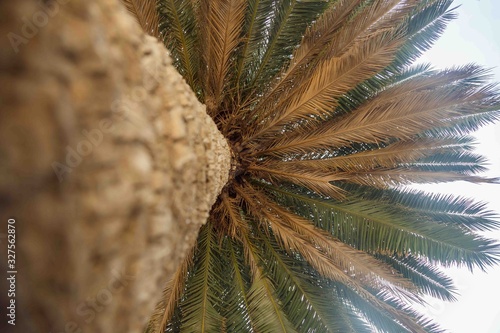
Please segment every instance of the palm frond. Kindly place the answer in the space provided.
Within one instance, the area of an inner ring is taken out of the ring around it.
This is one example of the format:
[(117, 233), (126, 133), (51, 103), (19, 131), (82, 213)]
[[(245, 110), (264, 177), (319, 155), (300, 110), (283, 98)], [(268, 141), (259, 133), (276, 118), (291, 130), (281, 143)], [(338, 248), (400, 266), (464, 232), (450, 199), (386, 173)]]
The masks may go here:
[(249, 234), (244, 234), (242, 241), (247, 260), (251, 261), (259, 264), (253, 264), (257, 269), (254, 275), (253, 282), (248, 294), (249, 300), (249, 311), (255, 319), (254, 324), (257, 332), (280, 332), (285, 333), (292, 332), (296, 332), (293, 326), (287, 318), (277, 298), (275, 289), (262, 267), (262, 254), (256, 246), (260, 242), (250, 239)]
[[(323, 57), (327, 59), (333, 57), (339, 57), (348, 52), (357, 44), (365, 42), (371, 38), (374, 34), (378, 34), (382, 31), (392, 32), (394, 28), (402, 24), (402, 22), (411, 12), (415, 7), (418, 1), (410, 0), (391, 0), (387, 1), (380, 1), (366, 2), (353, 11), (347, 22), (342, 25), (342, 29), (336, 34), (331, 39), (329, 47), (325, 49)], [(401, 37), (396, 34), (395, 36)]]
[(376, 257), (391, 265), (405, 276), (415, 282), (415, 284), (419, 286), (422, 292), (437, 298), (447, 301), (455, 301), (457, 300), (456, 296), (457, 290), (453, 284), (453, 280), (440, 271), (440, 270), (426, 261), (413, 256), (409, 256), (401, 258), (396, 256), (376, 255)]
[(408, 71), (407, 68), (411, 63), (419, 58), (425, 51), (429, 49), (442, 33), (447, 24), (457, 16), (454, 13), (450, 8), (452, 0), (428, 0), (424, 1), (420, 1), (415, 11), (409, 14), (405, 23), (399, 28), (401, 32), (405, 37), (405, 41), (395, 55), (394, 61), (387, 67), (340, 98), (338, 107), (335, 113), (346, 113), (351, 111), (375, 94), (394, 82), (402, 79)]
[[(409, 316), (384, 303), (372, 294), (357, 281), (348, 275), (341, 269), (334, 264), (324, 253), (307, 242), (292, 230), (282, 227), (279, 223), (279, 219), (274, 219), (259, 205), (248, 191), (243, 191), (242, 189), (236, 188), (238, 192), (248, 204), (252, 208), (252, 212), (256, 214), (255, 218), (261, 220), (261, 223), (270, 223), (271, 228), (275, 234), (276, 239), (282, 248), (297, 252), (319, 273), (323, 276), (343, 284), (349, 288), (353, 289), (365, 299), (373, 305), (378, 307), (405, 323), (411, 330), (420, 331), (418, 324)], [(380, 288), (380, 293), (394, 295), (398, 288), (391, 288), (390, 291), (385, 288)]]
[(463, 152), (441, 152), (410, 162), (399, 164), (403, 166), (424, 171), (441, 172), (447, 171), (467, 175), (472, 175), (487, 171), (486, 165), (487, 161), (483, 156), (477, 154), (461, 151)]
[(311, 62), (316, 62), (318, 56), (331, 41), (332, 36), (342, 27), (342, 25), (350, 15), (352, 10), (359, 5), (363, 0), (348, 1), (342, 0), (334, 2), (317, 21), (316, 21), (307, 29), (299, 47), (294, 51), (291, 62), (284, 72), (279, 74), (276, 78), (277, 82), (271, 87), (259, 101), (257, 108), (261, 108), (282, 93), (293, 84), (294, 79), (298, 74), (306, 69), (310, 70)]
[(370, 38), (369, 42), (363, 43), (353, 51), (340, 57), (335, 57), (325, 61), (319, 65), (311, 76), (302, 82), (297, 84), (297, 88), (292, 90), (287, 96), (283, 96), (279, 104), (273, 106), (275, 113), (270, 115), (265, 121), (247, 140), (260, 137), (266, 134), (278, 132), (285, 123), (303, 118), (307, 119), (312, 115), (322, 115), (337, 105), (337, 98), (352, 89), (361, 82), (372, 76), (390, 63), (393, 58), (393, 54), (401, 40), (389, 33), (382, 33)]
[(232, 278), (232, 282), (228, 288), (228, 295), (223, 312), (226, 319), (227, 317), (227, 332), (254, 332), (256, 328), (254, 313), (249, 311), (250, 305), (249, 291), (251, 283), (251, 276), (247, 265), (245, 265), (243, 250), (238, 244), (231, 240), (227, 240), (225, 243), (227, 247), (229, 262), (228, 268), (230, 266), (229, 274)]
[(248, 169), (254, 172), (256, 176), (271, 182), (278, 181), (278, 183), (283, 181), (288, 182), (293, 182), (301, 185), (323, 195), (336, 198), (343, 199), (345, 194), (344, 191), (331, 183), (336, 180), (345, 180), (344, 175), (339, 178), (336, 174), (321, 172), (316, 172), (313, 170), (308, 170), (304, 173), (296, 170), (284, 169), (275, 168), (275, 169), (259, 166), (252, 166)]
[[(370, 7), (360, 1), (339, 1), (334, 3), (315, 23), (306, 33), (302, 41), (293, 56), (293, 60), (285, 71), (275, 78), (277, 82), (260, 100), (259, 104), (255, 109), (261, 121), (271, 115), (269, 110), (276, 110), (275, 104), (268, 104), (277, 98), (283, 102), (283, 96), (279, 97), (278, 94), (286, 93), (288, 87), (297, 86), (297, 75), (301, 75), (299, 82), (314, 75), (314, 68), (322, 61), (340, 57), (348, 52), (355, 53), (358, 45), (373, 42), (373, 38), (384, 31), (390, 32), (409, 14), (415, 5), (414, 1), (404, 1), (395, 0), (375, 2)], [(294, 95), (297, 89), (292, 89)]]
[[(266, 30), (270, 24), (272, 16), (268, 14), (273, 11), (272, 10), (275, 1), (271, 0), (249, 0), (247, 3), (247, 10), (245, 18), (245, 25), (243, 29), (244, 35), (242, 39), (242, 45), (239, 46), (238, 63), (236, 71), (236, 77), (235, 81), (237, 86), (237, 94), (241, 93), (241, 89), (249, 83), (249, 77), (255, 70), (255, 57), (259, 57), (260, 55), (263, 43), (268, 33)], [(238, 104), (241, 100), (242, 96), (238, 96)]]
[(160, 21), (159, 29), (166, 47), (171, 52), (174, 64), (177, 69), (200, 99), (202, 92), (200, 89), (200, 71), (199, 46), (199, 40), (198, 25), (195, 14), (196, 9), (193, 5), (193, 0), (158, 0), (158, 9)]
[(376, 169), (368, 171), (354, 172), (345, 175), (349, 183), (371, 186), (378, 188), (385, 189), (392, 187), (397, 187), (402, 185), (417, 184), (431, 184), (449, 182), (463, 181), (478, 184), (498, 184), (500, 179), (483, 177), (448, 171), (431, 170), (431, 171), (408, 167), (400, 167), (389, 169)]
[(207, 111), (212, 117), (216, 116), (225, 93), (230, 73), (230, 67), (234, 65), (234, 56), (235, 48), (239, 45), (245, 16), (246, 6), (246, 0), (222, 0), (216, 1), (202, 0), (202, 5), (203, 11), (199, 14), (203, 16), (202, 21), (207, 23), (203, 28), (203, 35), (206, 40), (205, 46), (202, 50), (205, 70), (205, 103), (207, 106)]
[(146, 333), (164, 333), (168, 322), (172, 320), (174, 313), (183, 293), (188, 272), (193, 264), (193, 255), (196, 247), (193, 247), (176, 271), (171, 279), (167, 284), (163, 292), (161, 301), (158, 303), (146, 329)]
[(443, 33), (448, 23), (456, 18), (455, 8), (450, 8), (454, 0), (428, 0), (420, 2), (413, 13), (409, 16), (407, 21), (401, 28), (405, 33), (407, 37), (407, 41), (398, 52), (395, 61), (391, 67), (391, 71), (402, 68), (418, 59), (425, 51), (429, 50)]
[(360, 193), (360, 199), (375, 201), (401, 209), (403, 213), (417, 214), (422, 218), (426, 218), (436, 223), (440, 223), (456, 225), (471, 231), (486, 231), (500, 228), (500, 222), (497, 215), (487, 208), (485, 203), (475, 201), (465, 197), (443, 194), (428, 193), (413, 189), (395, 189), (381, 190), (364, 186), (362, 187), (350, 185), (341, 187), (349, 193)]
[(267, 87), (270, 80), (290, 59), (296, 44), (297, 45), (306, 29), (328, 5), (328, 1), (314, 0), (280, 0), (273, 3), (271, 11), (267, 13), (269, 20), (260, 51), (255, 58), (255, 63), (250, 65), (253, 70), (249, 73), (250, 81), (249, 87), (251, 88), (248, 95), (253, 96), (261, 92), (263, 87)]
[(124, 4), (128, 11), (137, 21), (145, 32), (154, 37), (160, 38), (159, 27), (159, 23), (160, 19), (157, 10), (157, 4), (155, 0), (119, 0)]
[[(242, 219), (240, 212), (239, 203), (239, 198), (230, 198), (226, 195), (224, 195), (220, 198), (222, 202), (221, 207), (222, 213), (220, 219), (227, 217), (228, 221), (227, 226), (222, 227), (224, 234), (229, 236), (234, 239), (238, 238), (241, 230), (246, 228), (246, 224)], [(221, 229), (221, 227), (218, 228)]]
[(348, 284), (350, 281), (347, 275), (340, 269), (321, 251), (310, 244), (302, 237), (298, 235), (293, 231), (280, 225), (278, 220), (270, 218), (272, 213), (261, 209), (263, 208), (253, 196), (246, 191), (240, 188), (235, 188), (238, 192), (252, 209), (251, 211), (255, 214), (254, 218), (260, 221), (263, 225), (267, 225), (269, 223), (278, 241), (284, 249), (295, 251), (299, 253), (321, 274), (334, 280), (341, 281)]
[(220, 248), (215, 239), (212, 224), (209, 222), (201, 228), (198, 239), (197, 252), (195, 256), (197, 260), (194, 264), (194, 269), (189, 276), (186, 285), (186, 291), (180, 303), (182, 315), (181, 326), (181, 331), (198, 332), (220, 332), (222, 324), (222, 317), (216, 308), (222, 293), (220, 282), (224, 280), (220, 272), (217, 261), (220, 252)]
[(307, 193), (302, 190), (291, 191), (285, 188), (272, 187), (271, 190), (279, 201), (302, 216), (312, 217), (317, 226), (332, 233), (333, 236), (357, 249), (374, 253), (395, 253), (401, 256), (411, 254), (424, 256), (432, 262), (448, 266), (452, 264), (466, 266), (471, 270), (475, 267), (484, 268), (498, 262), (500, 247), (495, 241), (478, 236), (471, 233), (466, 233), (456, 226), (428, 223), (417, 216), (413, 216), (407, 213), (403, 214), (397, 209), (392, 210), (390, 205), (384, 206), (375, 201), (362, 200), (355, 197), (345, 202), (322, 198), (311, 193)]
[[(286, 300), (284, 308), (290, 320), (300, 332), (309, 332), (312, 330), (317, 330), (323, 332), (348, 332), (355, 333), (362, 332), (362, 330), (354, 330), (354, 327), (359, 328), (356, 318), (351, 317), (350, 312), (338, 298), (325, 298), (324, 289), (315, 281), (314, 277), (311, 273), (304, 269), (298, 260), (282, 252), (278, 244), (271, 239), (264, 237), (260, 237), (263, 241), (263, 250), (266, 256), (273, 259), (267, 262), (267, 268), (274, 283), (279, 297)], [(331, 311), (332, 307), (337, 311)], [(361, 327), (367, 329), (362, 324)]]
[(369, 285), (373, 288), (378, 285), (382, 289), (385, 282), (412, 290), (416, 290), (414, 286), (402, 278), (392, 270), (364, 252), (358, 251), (341, 242), (322, 230), (315, 227), (311, 222), (291, 213), (270, 200), (267, 196), (255, 189), (250, 184), (246, 184), (252, 188), (245, 190), (251, 195), (262, 205), (261, 214), (268, 221), (276, 235), (286, 234), (285, 229), (290, 229), (306, 239), (310, 244), (324, 252), (333, 263), (354, 279), (359, 280), (361, 283)]
[(401, 303), (394, 299), (386, 299), (385, 301), (409, 317), (412, 317), (414, 321), (418, 323), (418, 327), (414, 327), (406, 322), (401, 321), (399, 317), (395, 317), (390, 313), (386, 312), (383, 308), (376, 307), (359, 294), (339, 283), (329, 280), (326, 284), (331, 292), (330, 297), (334, 297), (342, 299), (345, 303), (353, 308), (368, 322), (382, 332), (416, 332), (439, 333), (444, 333), (444, 330), (427, 318), (406, 305)]
[(381, 167), (386, 168), (397, 167), (404, 163), (409, 163), (421, 160), (427, 157), (435, 155), (438, 152), (455, 152), (458, 150), (462, 151), (468, 143), (461, 139), (424, 139), (399, 141), (391, 144), (379, 146), (374, 149), (356, 150), (349, 154), (340, 154), (336, 156), (312, 159), (281, 161), (269, 160), (262, 163), (271, 168), (276, 168), (285, 164), (290, 168), (297, 168), (301, 170), (318, 170), (333, 172), (342, 172), (368, 170), (373, 170)]
[[(457, 120), (464, 116), (486, 113), (500, 105), (500, 99), (493, 86), (478, 87), (472, 84), (463, 84), (458, 86), (452, 85), (441, 87), (437, 87), (432, 91), (421, 91), (409, 95), (403, 94), (388, 99), (387, 104), (375, 98), (369, 101), (352, 113), (347, 115), (340, 120), (332, 120), (324, 122), (316, 129), (308, 132), (300, 131), (292, 136), (287, 136), (273, 143), (270, 148), (261, 150), (259, 154), (265, 155), (274, 154), (280, 156), (288, 153), (309, 151), (324, 147), (339, 147), (355, 142), (373, 142), (384, 141), (390, 138), (409, 139), (413, 136), (431, 128)], [(383, 94), (387, 96), (400, 87), (385, 90)], [(412, 83), (404, 82), (400, 85), (408, 85)]]
[(495, 104), (492, 104), (489, 108), (485, 107), (483, 113), (464, 115), (456, 119), (450, 121), (442, 126), (432, 128), (423, 132), (422, 135), (427, 136), (434, 137), (457, 136), (465, 136), (474, 132), (487, 125), (494, 124), (500, 120), (500, 112)]

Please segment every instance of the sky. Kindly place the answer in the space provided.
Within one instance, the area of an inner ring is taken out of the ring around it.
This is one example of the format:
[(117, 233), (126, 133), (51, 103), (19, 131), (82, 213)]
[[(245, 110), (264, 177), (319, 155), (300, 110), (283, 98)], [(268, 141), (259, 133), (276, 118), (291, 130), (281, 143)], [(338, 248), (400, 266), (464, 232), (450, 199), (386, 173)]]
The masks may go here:
[[(455, 4), (461, 4), (457, 11), (459, 18), (448, 25), (447, 29), (435, 46), (422, 57), (419, 61), (429, 62), (437, 68), (445, 68), (455, 65), (461, 65), (473, 62), (487, 68), (493, 68), (492, 72), (494, 76), (491, 81), (500, 82), (500, 0), (457, 0)], [(422, 309), (425, 314), (438, 322), (452, 333), (500, 333), (500, 266), (488, 269), (486, 273), (479, 271), (471, 273), (466, 268), (460, 269), (455, 268), (446, 270), (449, 275), (453, 277), (460, 293), (458, 302), (452, 303), (443, 302), (429, 298), (429, 305)], [(500, 184), (477, 185), (459, 182), (434, 186), (427, 185), (418, 187), (422, 189), (457, 194), (469, 197), (473, 197), (480, 201), (487, 202), (489, 209), (500, 215)], [(485, 175), (492, 177), (500, 177), (500, 123), (486, 127), (477, 132), (476, 136), (478, 141), (477, 151), (489, 159), (489, 170)], [(486, 236), (500, 240), (500, 231), (485, 234)]]

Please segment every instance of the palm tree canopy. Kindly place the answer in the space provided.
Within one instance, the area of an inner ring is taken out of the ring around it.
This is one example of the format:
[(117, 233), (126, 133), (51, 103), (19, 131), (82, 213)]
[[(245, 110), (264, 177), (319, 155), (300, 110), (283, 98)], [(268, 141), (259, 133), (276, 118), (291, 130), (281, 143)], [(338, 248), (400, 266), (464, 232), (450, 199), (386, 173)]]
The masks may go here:
[[(159, 0), (156, 13), (150, 13), (151, 1), (126, 1), (147, 31), (163, 39), (177, 67), (230, 143), (233, 157), (230, 179), (213, 207), (207, 224), (201, 228), (196, 246), (170, 282), (148, 328), (149, 332), (314, 332), (442, 332), (439, 326), (410, 308), (411, 302), (423, 302), (423, 294), (451, 301), (457, 299), (453, 283), (438, 267), (453, 265), (484, 269), (499, 262), (499, 245), (475, 232), (500, 228), (497, 218), (480, 203), (462, 197), (424, 193), (404, 186), (413, 183), (432, 183), (453, 181), (498, 182), (478, 175), (485, 167), (485, 159), (473, 152), (472, 132), (499, 119), (500, 98), (495, 86), (488, 83), (488, 72), (473, 63), (438, 71), (425, 64), (413, 65), (416, 59), (431, 46), (454, 16), (451, 0)], [(158, 32), (153, 31), (149, 22), (159, 22)]]

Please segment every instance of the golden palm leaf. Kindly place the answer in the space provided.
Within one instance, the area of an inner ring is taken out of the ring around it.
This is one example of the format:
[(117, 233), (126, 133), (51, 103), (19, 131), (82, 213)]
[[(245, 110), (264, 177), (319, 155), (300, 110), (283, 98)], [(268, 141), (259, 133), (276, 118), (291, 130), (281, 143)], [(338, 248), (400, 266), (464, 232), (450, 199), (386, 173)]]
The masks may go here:
[(228, 76), (230, 72), (230, 67), (234, 65), (234, 52), (240, 41), (240, 36), (242, 29), (245, 16), (246, 6), (246, 0), (220, 0), (216, 1), (204, 0), (202, 6), (201, 21), (207, 23), (203, 30), (205, 42), (205, 47), (202, 51), (206, 65), (205, 90), (205, 102), (207, 106), (207, 111), (211, 116), (215, 117), (220, 110), (219, 107), (224, 96), (227, 92)]
[(251, 134), (248, 140), (258, 138), (262, 136), (272, 136), (281, 130), (283, 125), (291, 121), (296, 121), (300, 119), (310, 119), (312, 114), (322, 116), (336, 106), (338, 97), (352, 89), (359, 83), (369, 78), (389, 64), (394, 58), (394, 52), (403, 41), (390, 33), (382, 33), (370, 38), (370, 42), (364, 43), (340, 57), (334, 57), (319, 64), (310, 77), (296, 83), (297, 88), (293, 89), (287, 94), (283, 96), (278, 104), (273, 106), (274, 112), (267, 117), (260, 126), (256, 126), (255, 132)]
[(172, 318), (176, 306), (182, 295), (188, 271), (193, 266), (193, 260), (192, 260), (195, 249), (194, 246), (186, 255), (171, 279), (167, 284), (163, 291), (161, 301), (157, 304), (148, 324), (146, 331), (146, 333), (162, 333), (168, 322)]
[(283, 164), (287, 165), (291, 168), (296, 168), (299, 170), (314, 170), (326, 172), (347, 172), (366, 171), (381, 168), (394, 168), (404, 163), (412, 162), (422, 158), (430, 156), (439, 152), (452, 151), (458, 147), (463, 146), (452, 139), (444, 139), (426, 138), (428, 139), (399, 141), (388, 145), (384, 145), (370, 150), (359, 151), (355, 151), (351, 154), (341, 155), (333, 157), (320, 159), (298, 160), (281, 161), (273, 160), (264, 161), (264, 165), (273, 168), (282, 168)]
[(129, 12), (137, 21), (145, 32), (154, 37), (160, 38), (159, 29), (159, 17), (156, 9), (157, 5), (156, 0), (121, 0)]
[[(295, 131), (293, 136), (281, 138), (272, 143), (270, 148), (262, 150), (259, 154), (269, 154), (280, 155), (289, 153), (310, 151), (321, 148), (341, 147), (356, 142), (363, 142), (372, 143), (384, 140), (389, 137), (404, 139), (409, 139), (414, 135), (431, 128), (445, 125), (451, 119), (466, 116), (472, 111), (476, 113), (482, 109), (486, 111), (490, 110), (490, 106), (481, 102), (490, 98), (492, 87), (486, 87), (479, 89), (475, 87), (461, 87), (465, 89), (457, 89), (454, 85), (442, 87), (436, 87), (431, 91), (421, 91), (412, 93), (396, 94), (392, 99), (390, 88), (385, 92), (386, 100), (373, 99), (342, 119), (323, 122), (315, 130)], [(395, 87), (395, 91), (402, 87)], [(412, 85), (411, 81), (408, 85)]]

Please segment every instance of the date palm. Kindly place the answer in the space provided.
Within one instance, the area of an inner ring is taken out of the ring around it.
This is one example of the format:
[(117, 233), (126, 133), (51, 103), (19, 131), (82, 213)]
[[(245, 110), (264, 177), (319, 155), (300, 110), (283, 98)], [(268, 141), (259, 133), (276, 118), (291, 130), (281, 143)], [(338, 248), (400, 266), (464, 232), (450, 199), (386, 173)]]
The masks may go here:
[(197, 244), (168, 285), (147, 330), (154, 332), (344, 332), (438, 332), (442, 329), (409, 307), (410, 302), (423, 302), (423, 294), (450, 301), (456, 298), (452, 282), (438, 267), (454, 265), (483, 269), (498, 262), (499, 246), (493, 241), (475, 233), (500, 227), (498, 221), (484, 205), (462, 197), (424, 193), (404, 186), (409, 184), (457, 181), (496, 182), (476, 174), (484, 170), (484, 159), (473, 152), (473, 140), (468, 133), (499, 119), (500, 99), (495, 87), (487, 84), (488, 72), (473, 64), (438, 71), (413, 62), (431, 46), (454, 16), (450, 0), (159, 0), (156, 10), (154, 2), (127, 1), (129, 10), (135, 13), (145, 30), (160, 37), (170, 51), (175, 64), (229, 143), (233, 154), (230, 178), (212, 209), (207, 224), (201, 228)]

